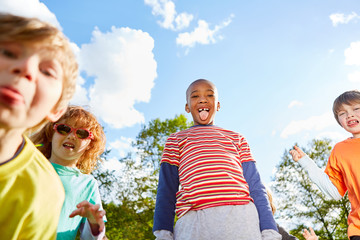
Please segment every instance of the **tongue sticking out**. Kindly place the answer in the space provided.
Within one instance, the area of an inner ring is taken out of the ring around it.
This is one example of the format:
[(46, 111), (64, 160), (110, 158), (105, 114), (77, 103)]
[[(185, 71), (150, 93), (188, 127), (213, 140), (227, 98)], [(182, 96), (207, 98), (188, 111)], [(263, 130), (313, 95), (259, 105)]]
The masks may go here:
[(200, 119), (204, 121), (205, 120), (206, 120), (209, 114), (209, 112), (204, 110), (205, 111), (202, 111), (199, 113), (200, 117)]

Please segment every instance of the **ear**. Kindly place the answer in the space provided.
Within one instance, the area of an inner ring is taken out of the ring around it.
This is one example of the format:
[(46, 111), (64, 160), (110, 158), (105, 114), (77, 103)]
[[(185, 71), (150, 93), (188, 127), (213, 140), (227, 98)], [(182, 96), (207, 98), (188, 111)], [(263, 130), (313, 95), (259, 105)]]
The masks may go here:
[(190, 109), (187, 103), (186, 103), (185, 107), (185, 111), (188, 113), (190, 113)]
[(62, 108), (58, 110), (52, 110), (46, 117), (46, 119), (50, 121), (50, 122), (54, 122), (58, 120), (65, 112), (67, 108), (68, 107), (63, 107), (65, 108)]
[(215, 110), (219, 111), (220, 109), (220, 102), (218, 102), (217, 105), (217, 109)]

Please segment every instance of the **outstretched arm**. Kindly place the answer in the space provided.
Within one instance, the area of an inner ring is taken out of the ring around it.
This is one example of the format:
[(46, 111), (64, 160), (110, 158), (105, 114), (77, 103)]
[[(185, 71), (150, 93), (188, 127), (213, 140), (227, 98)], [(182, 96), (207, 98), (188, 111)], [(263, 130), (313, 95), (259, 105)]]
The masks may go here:
[(306, 240), (318, 240), (318, 238), (314, 231), (311, 227), (309, 227), (310, 231), (310, 232), (306, 229), (304, 229), (303, 235)]
[(298, 162), (303, 169), (307, 171), (309, 177), (310, 177), (311, 181), (315, 183), (324, 194), (328, 197), (336, 200), (340, 200), (342, 197), (339, 192), (335, 185), (333, 184), (326, 173), (316, 165), (314, 161), (299, 148), (296, 146), (293, 147), (295, 148), (291, 150), (290, 153), (294, 161)]
[(98, 204), (95, 205), (85, 200), (76, 205), (77, 209), (72, 212), (69, 216), (71, 218), (77, 216), (81, 216), (86, 218), (89, 223), (92, 235), (97, 236), (105, 230), (105, 226), (103, 218), (105, 214), (105, 210), (100, 210), (100, 205)]

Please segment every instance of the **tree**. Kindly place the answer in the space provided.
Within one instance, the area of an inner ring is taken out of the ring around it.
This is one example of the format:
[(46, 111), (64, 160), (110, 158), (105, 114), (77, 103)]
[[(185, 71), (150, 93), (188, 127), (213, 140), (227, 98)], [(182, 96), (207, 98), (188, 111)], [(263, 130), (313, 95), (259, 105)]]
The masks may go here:
[(124, 158), (119, 160), (124, 166), (122, 173), (117, 175), (114, 171), (100, 169), (95, 173), (95, 177), (100, 181), (100, 192), (104, 200), (110, 195), (116, 195), (116, 202), (104, 203), (104, 208), (107, 213), (108, 222), (106, 225), (107, 236), (111, 239), (155, 239), (152, 233), (153, 217), (154, 212), (159, 168), (163, 149), (168, 136), (172, 133), (188, 128), (191, 124), (184, 115), (179, 115), (172, 119), (167, 119), (163, 121), (159, 119), (155, 119), (144, 125), (134, 141), (133, 146), (137, 152), (131, 152)]
[(192, 124), (188, 121), (185, 115), (181, 114), (173, 119), (167, 119), (164, 121), (162, 121), (158, 118), (149, 122), (148, 126), (144, 125), (136, 138), (136, 142), (132, 145), (139, 150), (139, 154), (143, 165), (150, 163), (153, 165), (155, 171), (159, 169), (159, 165), (166, 140), (170, 134), (189, 128)]
[[(295, 229), (289, 231), (300, 239), (304, 239), (302, 235), (302, 230), (307, 227), (305, 223), (310, 222), (314, 227), (316, 234), (322, 239), (332, 240), (335, 239), (347, 239), (347, 217), (349, 213), (350, 205), (347, 196), (338, 201), (330, 200), (323, 195), (316, 185), (311, 182), (306, 173), (299, 165), (292, 160), (288, 150), (285, 150), (282, 160), (278, 166), (274, 179), (273, 190), (278, 198), (284, 200), (278, 203), (278, 210), (279, 218), (291, 222), (295, 225)], [(314, 140), (309, 144), (310, 149), (303, 149), (316, 163), (321, 168), (325, 168), (331, 149), (331, 141), (328, 139)]]

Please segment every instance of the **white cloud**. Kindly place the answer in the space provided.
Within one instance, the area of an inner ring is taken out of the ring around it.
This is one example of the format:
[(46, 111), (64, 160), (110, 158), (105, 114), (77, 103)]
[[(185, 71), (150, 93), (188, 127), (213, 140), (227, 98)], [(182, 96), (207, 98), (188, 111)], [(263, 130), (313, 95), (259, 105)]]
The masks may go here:
[(84, 85), (86, 81), (82, 77), (78, 77), (76, 87), (76, 91), (70, 103), (76, 105), (82, 106), (89, 105), (89, 100), (87, 96), (88, 94), (87, 89), (82, 85)]
[(335, 27), (339, 24), (346, 24), (350, 22), (351, 21), (355, 21), (360, 18), (355, 12), (351, 12), (353, 13), (346, 15), (342, 13), (339, 13), (331, 14), (329, 17), (331, 20), (334, 27)]
[(119, 137), (121, 138), (109, 143), (109, 145), (112, 152), (116, 151), (117, 153), (116, 155), (120, 157), (121, 158), (126, 157), (129, 152), (134, 152), (135, 150), (132, 146), (132, 142), (135, 141), (131, 138)]
[(280, 136), (283, 138), (287, 138), (288, 136), (296, 134), (301, 132), (305, 130), (315, 130), (319, 131), (335, 124), (336, 124), (336, 121), (334, 121), (332, 112), (327, 112), (322, 115), (318, 116), (313, 116), (309, 118), (304, 120), (292, 121), (287, 125), (283, 131), (282, 131)]
[(189, 26), (190, 23), (193, 19), (193, 15), (189, 14), (185, 12), (178, 14), (177, 13), (175, 9), (175, 3), (169, 0), (144, 0), (144, 3), (152, 7), (152, 14), (155, 16), (161, 16), (163, 17), (163, 21), (158, 21), (159, 25), (164, 28), (167, 29), (173, 30), (175, 31), (183, 29)]
[(60, 25), (56, 18), (56, 17), (47, 7), (44, 3), (42, 3), (38, 0), (1, 0), (0, 3), (0, 12), (5, 12), (26, 17), (36, 17), (42, 20), (50, 23), (61, 29)]
[[(338, 142), (342, 141), (350, 137), (348, 132), (347, 135), (345, 131), (343, 131), (343, 133), (332, 131), (328, 131), (326, 132), (322, 132), (315, 137), (317, 139), (329, 138), (329, 139), (333, 140), (332, 143), (333, 145)], [(340, 129), (340, 124), (339, 127)]]
[(356, 41), (358, 42), (353, 42), (351, 43), (349, 48), (348, 48), (344, 51), (345, 59), (345, 64), (348, 65), (353, 65), (360, 66), (360, 41)]
[(119, 173), (124, 171), (122, 171), (124, 168), (124, 164), (123, 164), (120, 162), (118, 157), (110, 157), (112, 158), (107, 158), (102, 164), (105, 169), (114, 170), (118, 172)]
[(234, 15), (229, 15), (231, 16), (220, 24), (215, 26), (213, 29), (210, 29), (209, 25), (206, 21), (202, 20), (198, 20), (198, 25), (192, 32), (188, 32), (180, 33), (176, 39), (176, 43), (184, 47), (190, 47), (188, 48), (194, 47), (196, 43), (201, 44), (211, 44), (215, 43), (219, 40), (223, 40), (223, 36), (219, 33), (221, 29), (229, 25), (231, 22)]
[(360, 82), (360, 71), (355, 71), (353, 72), (348, 74), (348, 78), (350, 82), (352, 82), (356, 83)]
[(295, 100), (293, 100), (293, 102), (292, 100), (288, 106), (288, 108), (292, 108), (296, 106), (303, 106), (303, 103), (299, 101)]
[(141, 102), (149, 102), (151, 95), (151, 90), (154, 85), (154, 80), (157, 76), (156, 70), (157, 64), (154, 58), (152, 51), (154, 47), (154, 40), (149, 34), (140, 30), (135, 30), (128, 28), (118, 28), (112, 27), (110, 32), (103, 33), (97, 28), (93, 31), (91, 43), (82, 45), (80, 49), (79, 60), (81, 70), (85, 71), (87, 75), (95, 77), (94, 83), (89, 90), (90, 105), (96, 114), (101, 117), (104, 122), (115, 128), (120, 128), (138, 123), (144, 122), (144, 115), (134, 108), (134, 104)]

